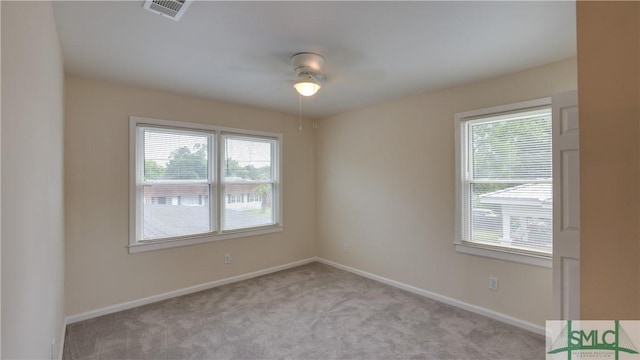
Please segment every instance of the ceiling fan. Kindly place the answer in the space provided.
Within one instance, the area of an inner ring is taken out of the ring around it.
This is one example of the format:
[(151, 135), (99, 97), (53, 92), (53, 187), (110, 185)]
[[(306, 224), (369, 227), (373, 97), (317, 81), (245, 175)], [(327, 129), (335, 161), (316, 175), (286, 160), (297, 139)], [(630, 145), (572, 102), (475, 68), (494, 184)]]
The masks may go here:
[[(331, 64), (325, 63), (325, 57), (317, 52), (306, 51), (293, 53), (271, 52), (252, 56), (245, 54), (228, 67), (229, 70), (247, 73), (252, 73), (279, 79), (278, 84), (293, 86), (302, 97), (311, 97), (316, 94), (325, 83), (329, 81), (338, 88), (350, 87), (365, 82), (378, 81), (385, 78), (385, 72), (378, 70), (361, 69), (358, 64), (363, 55), (347, 49), (328, 49), (331, 54)], [(267, 84), (258, 77), (253, 77), (251, 81), (255, 83)]]
[[(302, 97), (310, 97), (316, 94), (328, 79), (327, 72), (331, 73), (331, 82), (339, 87), (369, 81), (376, 81), (385, 77), (385, 71), (367, 70), (353, 68), (359, 58), (358, 53), (343, 49), (339, 51), (333, 50), (331, 57), (331, 67), (325, 68), (325, 57), (315, 52), (298, 52), (291, 55), (284, 53), (261, 53), (259, 57), (246, 54), (229, 66), (229, 70), (247, 73), (261, 74), (280, 79), (277, 83), (294, 87), (299, 94), (300, 131), (302, 128)], [(259, 81), (257, 77), (253, 77), (253, 81)], [(288, 57), (290, 62), (282, 61)]]
[(291, 55), (290, 62), (294, 69), (297, 78), (293, 86), (300, 95), (305, 96), (311, 96), (317, 93), (317, 92), (327, 80), (326, 75), (322, 73), (322, 68), (324, 64), (324, 58), (319, 54), (308, 52), (303, 52)]

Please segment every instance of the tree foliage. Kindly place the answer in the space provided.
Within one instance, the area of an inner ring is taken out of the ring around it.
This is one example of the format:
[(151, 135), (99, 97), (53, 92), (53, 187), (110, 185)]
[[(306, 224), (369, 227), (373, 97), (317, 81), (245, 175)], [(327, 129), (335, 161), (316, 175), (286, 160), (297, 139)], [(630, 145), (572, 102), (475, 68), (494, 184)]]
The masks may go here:
[(256, 195), (260, 197), (261, 201), (261, 213), (265, 213), (267, 205), (270, 200), (272, 193), (272, 189), (270, 184), (262, 184), (255, 187), (252, 192)]
[(208, 176), (206, 144), (195, 144), (191, 150), (186, 146), (181, 147), (173, 151), (169, 157), (169, 161), (167, 164), (164, 179), (174, 180), (187, 179), (206, 179)]
[(240, 166), (238, 161), (231, 158), (227, 158), (225, 172), (225, 176), (230, 177), (237, 177), (248, 180), (270, 180), (272, 176), (271, 173), (271, 168), (269, 165), (263, 166), (258, 168), (251, 164), (243, 166)]
[(156, 180), (163, 179), (165, 174), (166, 169), (164, 166), (160, 165), (154, 160), (145, 160), (145, 166), (144, 173), (145, 179)]
[[(169, 161), (165, 167), (152, 160), (145, 160), (145, 178), (153, 180), (183, 180), (206, 179), (208, 175), (207, 149), (205, 144), (195, 144), (191, 150), (188, 146), (183, 146), (173, 151), (169, 157)], [(252, 164), (241, 166), (238, 161), (232, 158), (226, 158), (224, 177), (236, 177), (248, 180), (272, 180), (271, 167), (268, 165), (260, 167), (256, 167)]]
[[(551, 116), (538, 117), (472, 124), (470, 134), (473, 150), (471, 166), (474, 179), (492, 180), (527, 179), (548, 179), (552, 178)], [(474, 207), (478, 205), (478, 195), (504, 189), (519, 185), (514, 183), (496, 182), (494, 183), (477, 183), (473, 185), (473, 199)]]
[[(473, 162), (474, 179), (530, 179), (551, 178), (551, 117), (536, 117), (534, 118), (482, 123), (472, 125)], [(532, 168), (538, 171), (532, 172)]]

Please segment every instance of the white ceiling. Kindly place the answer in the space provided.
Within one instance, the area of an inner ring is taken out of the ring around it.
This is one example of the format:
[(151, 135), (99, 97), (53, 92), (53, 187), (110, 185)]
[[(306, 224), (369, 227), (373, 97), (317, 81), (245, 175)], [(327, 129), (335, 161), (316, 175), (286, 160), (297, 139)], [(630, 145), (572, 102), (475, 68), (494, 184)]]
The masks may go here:
[(298, 115), (298, 97), (291, 85), (295, 75), (289, 63), (290, 56), (298, 52), (315, 52), (324, 55), (328, 81), (315, 97), (303, 99), (303, 116), (319, 118), (363, 107), (375, 103), (497, 76), (572, 57), (576, 55), (575, 6), (574, 1), (544, 2), (256, 2), (233, 1), (227, 2), (195, 1), (178, 22), (145, 11), (141, 1), (57, 1), (53, 5), (67, 73), (285, 112)]

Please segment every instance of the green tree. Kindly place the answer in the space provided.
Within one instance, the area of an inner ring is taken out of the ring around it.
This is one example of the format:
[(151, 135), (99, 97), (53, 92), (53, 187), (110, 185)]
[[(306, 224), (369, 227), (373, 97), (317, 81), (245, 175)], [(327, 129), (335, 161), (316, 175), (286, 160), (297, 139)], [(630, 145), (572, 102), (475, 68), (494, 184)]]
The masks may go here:
[(271, 168), (269, 165), (258, 168), (251, 164), (243, 166), (240, 166), (239, 162), (232, 158), (227, 158), (225, 166), (225, 177), (239, 177), (243, 179), (250, 180), (270, 180), (272, 176), (271, 175)]
[(144, 177), (151, 180), (163, 179), (166, 171), (166, 169), (164, 166), (160, 165), (154, 160), (145, 160)]
[[(551, 178), (551, 116), (483, 123), (472, 125), (473, 160), (474, 179), (504, 179)], [(541, 170), (532, 175), (531, 169)]]
[(240, 171), (241, 171), (238, 161), (235, 160), (231, 158), (227, 158), (225, 164), (225, 177), (241, 177)]
[[(475, 179), (494, 180), (552, 178), (551, 116), (538, 117), (527, 118), (505, 121), (489, 122), (470, 125), (473, 150), (471, 166)], [(477, 207), (479, 200), (479, 195), (504, 189), (517, 185), (502, 182), (500, 183), (492, 183), (474, 184), (473, 195), (473, 204)]]
[(173, 151), (169, 157), (169, 161), (166, 168), (164, 179), (170, 179), (174, 180), (183, 179), (205, 179), (208, 177), (207, 156), (206, 145), (199, 143), (194, 145), (192, 150), (185, 146), (181, 147)]
[(261, 198), (261, 213), (265, 213), (267, 205), (270, 199), (272, 191), (271, 186), (270, 184), (262, 184), (255, 187), (252, 192)]
[(253, 168), (252, 171), (252, 179), (259, 180), (272, 180), (271, 167), (270, 165), (267, 166), (265, 166), (257, 168)]
[(253, 180), (271, 180), (271, 173), (270, 166), (265, 166), (258, 168), (250, 164), (245, 166), (242, 170), (243, 178)]

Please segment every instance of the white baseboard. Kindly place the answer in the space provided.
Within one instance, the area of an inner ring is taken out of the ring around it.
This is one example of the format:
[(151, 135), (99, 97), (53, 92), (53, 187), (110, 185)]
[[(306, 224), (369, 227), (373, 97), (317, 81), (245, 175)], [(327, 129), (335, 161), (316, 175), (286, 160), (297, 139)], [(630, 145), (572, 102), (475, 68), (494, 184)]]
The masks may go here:
[(67, 323), (65, 318), (63, 321), (62, 328), (60, 334), (61, 336), (57, 339), (59, 348), (56, 360), (62, 360), (63, 356), (64, 349), (64, 345), (66, 334), (66, 327)]
[[(96, 317), (117, 312), (187, 294), (193, 293), (244, 280), (311, 263), (316, 261), (343, 270), (383, 283), (438, 301), (494, 319), (541, 335), (545, 335), (544, 327), (504, 314), (429, 291), (367, 272), (318, 257), (314, 257), (261, 270), (189, 287), (122, 303), (66, 317), (60, 341), (64, 343), (64, 336), (66, 329), (66, 325)], [(62, 358), (63, 344), (61, 345), (58, 360)]]
[(393, 280), (364, 271), (321, 258), (316, 258), (317, 261), (333, 267), (353, 273), (370, 279), (396, 287), (407, 291), (416, 294), (472, 312), (481, 315), (509, 324), (540, 335), (545, 335), (545, 328), (541, 326), (507, 315), (445, 296), (410, 285)]
[(148, 304), (188, 294), (197, 292), (240, 281), (272, 273), (303, 265), (317, 261), (317, 258), (314, 257), (253, 272), (227, 278), (189, 287), (147, 297), (125, 302), (102, 308), (66, 317), (66, 325), (96, 317), (121, 311)]

